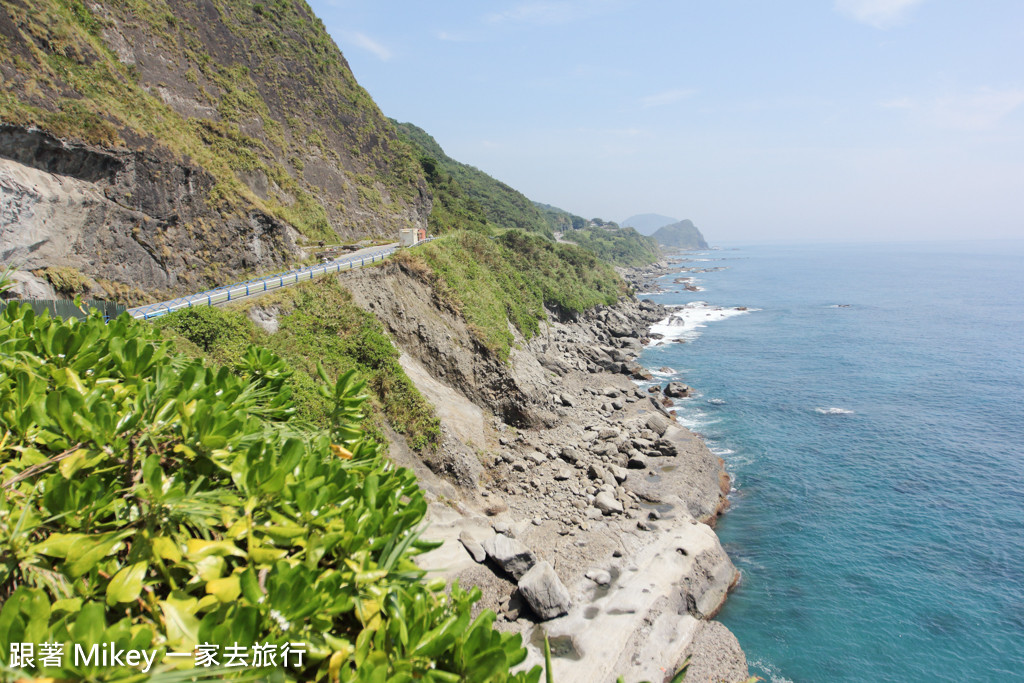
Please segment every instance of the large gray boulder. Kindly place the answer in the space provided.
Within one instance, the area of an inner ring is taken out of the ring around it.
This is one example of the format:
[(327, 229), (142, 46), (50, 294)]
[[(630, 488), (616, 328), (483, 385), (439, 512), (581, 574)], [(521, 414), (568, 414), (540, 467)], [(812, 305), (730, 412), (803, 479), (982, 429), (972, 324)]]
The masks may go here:
[(541, 620), (548, 620), (567, 614), (571, 605), (571, 596), (549, 562), (543, 561), (536, 564), (519, 580), (518, 585), (520, 592), (530, 607)]
[(691, 392), (691, 388), (685, 384), (678, 382), (669, 382), (664, 389), (664, 394), (669, 397), (674, 398), (684, 398), (689, 396)]
[(595, 496), (594, 506), (605, 515), (623, 512), (623, 506), (612, 494), (606, 491), (602, 491)]
[(536, 558), (532, 552), (518, 540), (502, 534), (498, 534), (485, 540), (481, 544), (488, 557), (506, 572), (518, 580), (532, 567), (536, 564)]

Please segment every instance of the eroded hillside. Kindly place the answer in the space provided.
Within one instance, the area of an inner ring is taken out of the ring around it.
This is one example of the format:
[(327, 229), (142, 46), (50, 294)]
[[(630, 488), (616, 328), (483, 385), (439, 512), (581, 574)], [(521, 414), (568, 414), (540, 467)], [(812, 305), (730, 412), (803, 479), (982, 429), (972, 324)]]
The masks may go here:
[(139, 1), (11, 0), (0, 7), (0, 189), (5, 197), (0, 237), (4, 260), (29, 270), (63, 265), (85, 273), (95, 291), (131, 300), (223, 282), (302, 259), (300, 244), (392, 236), (398, 227), (425, 225), (431, 202), (419, 164), (351, 72), (340, 51), (303, 0), (270, 0), (261, 4), (228, 0)]

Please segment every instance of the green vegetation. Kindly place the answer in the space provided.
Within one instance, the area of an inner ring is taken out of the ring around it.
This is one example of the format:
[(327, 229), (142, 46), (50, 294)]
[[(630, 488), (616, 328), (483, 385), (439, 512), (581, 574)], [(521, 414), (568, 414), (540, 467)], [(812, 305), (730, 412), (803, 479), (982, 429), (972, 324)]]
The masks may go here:
[(525, 230), (552, 237), (551, 227), (536, 206), (521, 193), (475, 168), (450, 158), (429, 134), (410, 123), (402, 123), (392, 120), (401, 138), (416, 150), (436, 203), (441, 205), (438, 216), (431, 215), (431, 229), (438, 234), (451, 229), (473, 229), (471, 223), (478, 222), (481, 216), (498, 228)]
[[(200, 642), (216, 646), (223, 665), (227, 646), (241, 645), (249, 662), (252, 644), (265, 645), (279, 655), (272, 666), (198, 671), (197, 675), (312, 681), (539, 681), (540, 668), (513, 676), (508, 670), (526, 657), (519, 636), (493, 631), (494, 614), (487, 610), (473, 620), (470, 610), (481, 593), (426, 580), (411, 558), (430, 545), (416, 539), (427, 506), (411, 472), (392, 466), (360, 428), (362, 386), (351, 372), (320, 388), (331, 404), (329, 429), (319, 429), (294, 418), (287, 364), (271, 352), (250, 346), (234, 366), (212, 366), (174, 353), (155, 329), (124, 316), (107, 325), (97, 314), (79, 323), (34, 316), (28, 306), (10, 303), (0, 315), (0, 472), (4, 488), (0, 503), (0, 658), (6, 679), (52, 678), (75, 680), (168, 680), (170, 667), (181, 666), (190, 677), (193, 658), (165, 658), (167, 652), (191, 653)], [(104, 644), (155, 651), (157, 665), (145, 675), (134, 667), (75, 663), (72, 650)], [(8, 643), (60, 643), (65, 654), (60, 665), (43, 665), (37, 649), (36, 668), (13, 668)], [(197, 339), (215, 346), (219, 341), (209, 326), (196, 325)], [(305, 651), (302, 658), (280, 655), (284, 644)]]
[[(263, 3), (215, 0), (216, 20), (198, 6), (164, 0), (107, 0), (100, 9), (79, 0), (29, 0), (0, 6), (0, 66), (7, 77), (0, 98), (0, 122), (39, 127), (57, 136), (114, 148), (130, 140), (133, 148), (165, 150), (177, 163), (197, 165), (212, 176), (215, 186), (208, 199), (211, 209), (224, 213), (260, 210), (291, 224), (311, 240), (336, 238), (319, 197), (322, 189), (302, 178), (303, 155), (323, 155), (325, 149), (349, 151), (348, 167), (357, 167), (370, 182), (355, 189), (380, 194), (375, 185), (381, 183), (390, 202), (413, 202), (423, 177), (409, 147), (396, 138), (390, 125), (353, 75), (321, 23), (303, 0), (269, 0)], [(161, 54), (161, 60), (141, 59), (141, 63), (173, 61), (170, 72), (125, 64), (104, 40), (107, 29), (143, 31), (146, 40), (134, 41), (137, 49)], [(162, 91), (207, 112), (215, 112), (219, 120), (184, 116), (163, 102)], [(278, 186), (266, 199), (254, 193), (238, 174), (262, 174)], [(287, 120), (304, 121), (303, 131), (293, 131)]]
[(574, 242), (595, 254), (600, 258), (620, 266), (635, 267), (647, 265), (656, 261), (661, 257), (657, 242), (653, 238), (642, 236), (632, 228), (612, 228), (588, 227), (577, 230), (571, 230), (564, 233), (563, 238)]
[(582, 217), (569, 212), (554, 206), (537, 202), (534, 202), (535, 206), (541, 211), (545, 219), (549, 224), (554, 232), (564, 232), (570, 230), (577, 230), (586, 226), (587, 220)]
[(502, 360), (507, 359), (514, 341), (509, 322), (527, 339), (537, 334), (545, 317), (544, 307), (556, 309), (562, 314), (578, 313), (598, 305), (612, 305), (625, 291), (625, 285), (610, 266), (580, 247), (552, 242), (542, 237), (511, 229), (495, 239), (476, 232), (459, 231), (411, 250), (400, 252), (396, 258), (412, 270), (427, 275), (441, 298), (461, 312), (479, 342)]
[(287, 362), (292, 372), (286, 383), (292, 393), (297, 416), (320, 427), (329, 422), (331, 404), (317, 389), (318, 363), (333, 377), (354, 370), (370, 389), (371, 420), (363, 428), (381, 442), (385, 441), (382, 429), (384, 420), (405, 437), (414, 450), (434, 448), (440, 437), (439, 424), (431, 406), (415, 387), (398, 362), (398, 354), (379, 321), (371, 314), (358, 308), (335, 278), (327, 277), (292, 287), (248, 305), (277, 308), (280, 328), (272, 336), (259, 328), (239, 309), (202, 307), (180, 311), (160, 319), (155, 323), (175, 340), (179, 350), (192, 356), (210, 358), (222, 365), (232, 365), (241, 361), (249, 344), (257, 344), (272, 351)]
[(699, 229), (688, 219), (657, 229), (651, 237), (663, 246), (687, 249), (707, 249), (709, 246)]
[(70, 267), (52, 267), (36, 272), (35, 274), (46, 279), (58, 294), (69, 297), (73, 297), (77, 294), (85, 293), (90, 287), (91, 281), (77, 269)]

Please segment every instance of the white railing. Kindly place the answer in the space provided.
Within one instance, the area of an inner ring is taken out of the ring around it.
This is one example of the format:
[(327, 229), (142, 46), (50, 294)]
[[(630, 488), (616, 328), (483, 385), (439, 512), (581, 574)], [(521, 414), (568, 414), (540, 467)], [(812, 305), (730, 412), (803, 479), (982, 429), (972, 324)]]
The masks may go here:
[(380, 249), (362, 254), (340, 258), (323, 264), (290, 271), (217, 288), (163, 302), (128, 309), (128, 314), (137, 319), (148, 320), (163, 316), (178, 310), (200, 306), (211, 306), (296, 284), (322, 275), (356, 269), (385, 259), (397, 250), (397, 245), (391, 245)]

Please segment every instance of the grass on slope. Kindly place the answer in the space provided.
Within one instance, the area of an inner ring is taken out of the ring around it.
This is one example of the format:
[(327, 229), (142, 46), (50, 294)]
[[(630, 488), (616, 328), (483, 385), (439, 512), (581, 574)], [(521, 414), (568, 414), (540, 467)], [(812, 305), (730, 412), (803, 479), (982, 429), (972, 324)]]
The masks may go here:
[(279, 310), (279, 331), (270, 335), (257, 327), (240, 309), (203, 307), (177, 312), (160, 319), (156, 324), (177, 342), (180, 351), (226, 365), (238, 362), (249, 344), (256, 344), (272, 351), (284, 359), (295, 372), (288, 381), (292, 389), (298, 417), (323, 427), (329, 421), (331, 402), (323, 397), (317, 389), (317, 362), (321, 363), (330, 376), (337, 376), (353, 368), (366, 382), (371, 394), (372, 417), (366, 427), (371, 435), (381, 443), (386, 443), (380, 428), (384, 419), (416, 450), (433, 447), (439, 440), (439, 424), (432, 407), (413, 385), (397, 361), (399, 355), (376, 318), (353, 303), (350, 294), (333, 278), (322, 278), (261, 299), (249, 306), (276, 306)]
[(433, 275), (433, 285), (443, 299), (449, 301), (459, 310), (480, 343), (503, 360), (508, 358), (514, 339), (509, 323), (527, 339), (537, 334), (545, 317), (545, 306), (556, 309), (562, 314), (575, 314), (598, 305), (612, 305), (627, 287), (610, 266), (580, 247), (552, 242), (542, 237), (511, 229), (495, 239), (476, 232), (458, 231), (410, 251), (402, 252), (396, 257), (421, 271), (425, 265)]
[[(300, 155), (315, 146), (323, 152), (324, 160), (342, 167), (342, 159), (331, 147), (334, 142), (361, 172), (348, 174), (370, 204), (380, 204), (379, 182), (391, 197), (407, 202), (415, 200), (420, 172), (408, 146), (394, 137), (389, 125), (367, 93), (356, 82), (345, 60), (304, 0), (268, 0), (267, 4), (217, 0), (209, 8), (218, 18), (210, 21), (189, 3), (174, 3), (167, 0), (113, 0), (97, 4), (74, 0), (12, 0), (0, 6), (0, 77), (9, 77), (0, 96), (0, 122), (40, 128), (62, 138), (70, 138), (105, 147), (164, 147), (180, 160), (189, 160), (210, 173), (217, 182), (208, 202), (224, 212), (254, 207), (291, 224), (309, 239), (336, 239), (318, 190), (303, 179)], [(219, 120), (182, 116), (162, 101), (153, 83), (143, 82), (138, 65), (122, 63), (104, 40), (108, 30), (117, 27), (113, 17), (140, 28), (190, 85), (200, 106), (216, 110)], [(238, 176), (260, 172), (283, 193), (261, 199)]]
[(634, 228), (617, 228), (609, 229), (598, 227), (589, 227), (584, 229), (566, 231), (563, 235), (564, 239), (574, 242), (594, 253), (602, 259), (621, 266), (632, 267), (640, 267), (656, 261), (661, 257), (657, 242), (653, 238), (640, 235)]
[[(457, 205), (465, 211), (482, 212), (487, 221), (501, 228), (519, 229), (552, 237), (553, 233), (550, 226), (539, 209), (523, 194), (474, 167), (458, 162), (447, 155), (433, 137), (411, 123), (401, 123), (392, 120), (401, 139), (412, 145), (418, 154), (436, 203), (439, 197), (446, 211), (451, 212), (450, 205)], [(445, 228), (472, 229), (470, 225), (459, 225), (440, 217), (435, 226), (432, 215), (432, 229), (439, 233)], [(453, 191), (453, 184), (461, 187)]]

